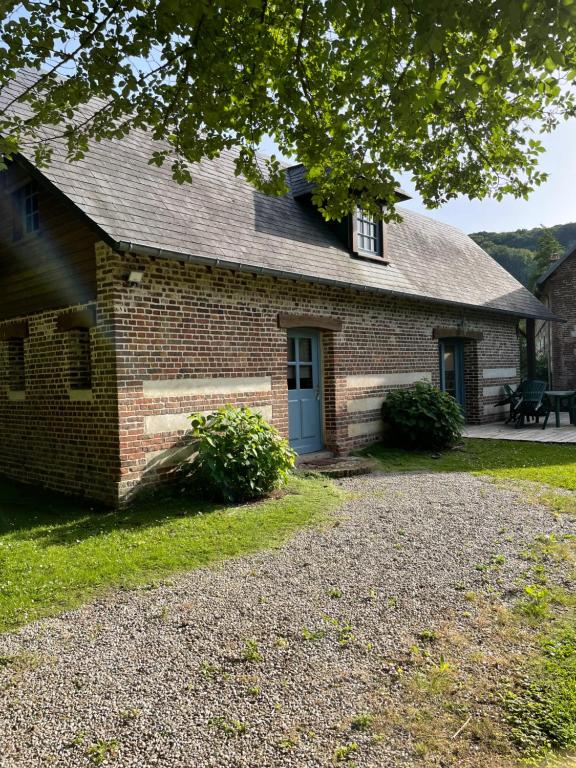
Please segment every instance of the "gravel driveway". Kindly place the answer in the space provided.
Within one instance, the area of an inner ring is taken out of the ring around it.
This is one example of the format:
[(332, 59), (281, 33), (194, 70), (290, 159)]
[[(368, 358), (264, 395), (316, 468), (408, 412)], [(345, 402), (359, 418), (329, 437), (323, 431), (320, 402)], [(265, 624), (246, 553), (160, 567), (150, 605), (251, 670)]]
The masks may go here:
[(465, 474), (400, 474), (352, 478), (341, 483), (353, 495), (327, 527), (302, 531), (283, 548), (192, 572), (156, 589), (120, 592), (58, 618), (32, 624), (14, 634), (0, 636), (0, 657), (18, 654), (19, 664), (0, 665), (0, 762), (1, 768), (106, 765), (171, 768), (300, 766), (332, 766), (337, 748), (353, 740), (359, 747), (351, 757), (359, 767), (411, 766), (409, 745), (398, 737), (372, 744), (369, 733), (350, 733), (351, 718), (370, 709), (371, 696), (394, 674), (395, 662), (414, 642), (416, 632), (433, 628), (450, 612), (465, 616), (464, 589), (479, 589), (483, 573), (475, 567), (499, 553), (506, 557), (498, 576), (509, 589), (526, 566), (517, 553), (540, 532), (567, 532), (573, 527), (567, 518), (556, 521), (545, 509), (525, 504), (512, 493)]

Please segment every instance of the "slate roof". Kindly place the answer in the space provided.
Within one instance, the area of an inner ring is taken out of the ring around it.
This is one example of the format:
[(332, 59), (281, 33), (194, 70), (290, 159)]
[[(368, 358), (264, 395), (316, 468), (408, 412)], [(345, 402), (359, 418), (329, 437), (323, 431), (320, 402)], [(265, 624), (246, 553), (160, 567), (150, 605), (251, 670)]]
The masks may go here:
[[(291, 191), (294, 197), (298, 198), (312, 193), (315, 187), (314, 182), (309, 181), (306, 177), (306, 168), (302, 163), (298, 163), (290, 166), (286, 169), (288, 182)], [(399, 200), (407, 200), (412, 197), (403, 189), (397, 186), (396, 193)]]
[[(352, 258), (347, 248), (316, 210), (289, 194), (280, 198), (266, 196), (256, 191), (244, 178), (234, 176), (234, 152), (224, 152), (219, 159), (206, 160), (193, 167), (193, 184), (180, 186), (172, 179), (169, 163), (160, 168), (147, 164), (153, 150), (159, 147), (148, 134), (140, 130), (121, 140), (96, 142), (81, 162), (67, 163), (63, 145), (55, 140), (53, 162), (40, 172), (107, 235), (117, 249), (216, 264), (226, 267), (397, 295), (526, 317), (553, 318), (544, 306), (468, 236), (453, 227), (409, 210), (401, 210), (403, 222), (388, 224), (388, 265)], [(22, 85), (22, 80), (0, 93), (0, 110)]]

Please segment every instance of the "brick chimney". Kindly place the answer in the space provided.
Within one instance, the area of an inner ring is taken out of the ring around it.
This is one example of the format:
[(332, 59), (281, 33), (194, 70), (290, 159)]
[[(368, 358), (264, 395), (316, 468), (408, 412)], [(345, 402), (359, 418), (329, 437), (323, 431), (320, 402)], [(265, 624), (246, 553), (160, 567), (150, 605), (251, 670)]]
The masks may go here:
[(562, 253), (557, 251), (550, 254), (550, 262), (552, 263), (559, 260), (561, 258), (562, 254)]

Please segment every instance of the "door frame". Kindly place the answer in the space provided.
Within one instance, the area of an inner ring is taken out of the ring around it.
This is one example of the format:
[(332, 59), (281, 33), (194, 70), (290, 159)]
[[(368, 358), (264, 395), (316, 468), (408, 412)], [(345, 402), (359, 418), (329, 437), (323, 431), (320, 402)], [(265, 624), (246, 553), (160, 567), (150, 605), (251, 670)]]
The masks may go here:
[(463, 412), (465, 412), (466, 404), (465, 370), (464, 351), (464, 341), (460, 338), (450, 338), (448, 337), (439, 339), (439, 348), (438, 346), (439, 355), (440, 389), (445, 392), (445, 380), (444, 353), (445, 345), (449, 344), (454, 346), (454, 359), (456, 382), (456, 388), (457, 400)]
[[(324, 381), (322, 361), (322, 335), (319, 329), (308, 327), (295, 327), (287, 329), (286, 340), (286, 366), (288, 363), (288, 346), (290, 338), (305, 336), (309, 336), (313, 338), (312, 349), (312, 366), (317, 374), (317, 398), (319, 414), (319, 440), (320, 444), (319, 448), (314, 450), (323, 450), (325, 446), (324, 403)], [(287, 389), (287, 397), (288, 399), (290, 390)]]

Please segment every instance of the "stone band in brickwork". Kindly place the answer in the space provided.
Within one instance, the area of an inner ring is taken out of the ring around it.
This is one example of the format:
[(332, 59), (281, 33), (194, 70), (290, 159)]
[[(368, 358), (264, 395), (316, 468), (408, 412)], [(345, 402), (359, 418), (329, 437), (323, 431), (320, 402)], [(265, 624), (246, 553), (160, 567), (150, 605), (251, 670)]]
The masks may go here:
[(518, 368), (518, 349), (515, 319), (472, 310), (463, 317), (461, 310), (418, 302), (204, 267), (163, 259), (124, 254), (118, 278), (137, 267), (145, 272), (141, 285), (129, 287), (118, 281), (122, 297), (117, 314), (117, 337), (121, 473), (120, 495), (132, 495), (138, 488), (158, 481), (163, 469), (185, 452), (186, 415), (195, 411), (209, 411), (226, 402), (248, 405), (271, 415), (271, 422), (287, 437), (288, 419), (286, 374), (287, 330), (278, 324), (279, 315), (322, 319), (320, 326), (324, 442), (327, 448), (341, 454), (378, 440), (382, 431), (381, 405), (388, 390), (426, 379), (438, 384), (438, 341), (433, 338), (433, 329), (459, 327), (463, 319), (475, 338), (465, 339), (467, 418), (476, 423), (501, 417), (491, 406), (499, 397), (482, 393), (482, 373), (485, 369)]
[[(116, 503), (161, 480), (179, 458), (191, 454), (186, 431), (188, 413), (209, 412), (227, 402), (260, 410), (283, 434), (288, 437), (287, 329), (279, 327), (278, 316), (321, 317), (320, 338), (322, 381), (323, 440), (327, 449), (341, 454), (378, 440), (382, 431), (381, 406), (387, 392), (425, 378), (439, 384), (438, 340), (433, 338), (434, 329), (460, 327), (464, 321), (471, 337), (464, 339), (466, 416), (472, 424), (502, 418), (494, 406), (503, 382), (517, 383), (518, 353), (516, 318), (398, 298), (223, 270), (164, 259), (117, 253), (101, 242), (96, 247), (98, 289), (96, 302), (14, 319), (28, 321), (29, 337), (25, 339), (26, 388), (24, 401), (10, 400), (6, 342), (0, 340), (0, 466), (5, 475)], [(67, 340), (60, 316), (96, 307), (96, 324), (90, 329), (91, 389), (71, 389)], [(137, 268), (145, 273), (140, 285), (127, 285), (124, 275)]]
[[(114, 287), (110, 282), (112, 257), (108, 248), (99, 245), (97, 253), (99, 283), (97, 301), (90, 304), (37, 313), (28, 317), (28, 337), (24, 340), (25, 376), (25, 391), (20, 401), (15, 401), (8, 389), (7, 343), (0, 340), (0, 471), (4, 474), (25, 482), (35, 483), (72, 494), (82, 495), (111, 504), (117, 503), (120, 472), (115, 343), (114, 336)], [(97, 323), (90, 331), (91, 361), (91, 390), (70, 390), (71, 377), (68, 332), (60, 329), (62, 316), (71, 311), (92, 311), (96, 308)]]

